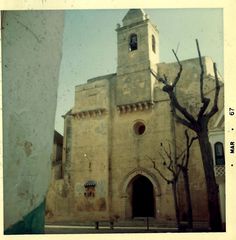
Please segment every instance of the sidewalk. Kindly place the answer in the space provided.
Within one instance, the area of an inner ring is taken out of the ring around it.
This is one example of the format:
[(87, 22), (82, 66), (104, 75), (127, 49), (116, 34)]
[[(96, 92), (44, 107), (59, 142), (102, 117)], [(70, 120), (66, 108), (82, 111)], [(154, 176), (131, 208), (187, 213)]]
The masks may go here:
[[(123, 221), (115, 222), (112, 226), (108, 221), (104, 222), (100, 222), (97, 226), (95, 222), (85, 223), (65, 223), (45, 224), (45, 234), (64, 234), (69, 233), (73, 234), (80, 233), (97, 233), (95, 234), (102, 233), (164, 233), (179, 232), (174, 223), (162, 224), (156, 222), (151, 219), (148, 222), (144, 220), (139, 220)], [(190, 232), (208, 232), (208, 228), (201, 223), (195, 223), (195, 228)], [(191, 231), (186, 229), (180, 232), (189, 232)]]
[(149, 229), (146, 228), (148, 227), (136, 227), (126, 226), (128, 227), (122, 226), (116, 226), (112, 229), (111, 230), (109, 226), (100, 226), (98, 230), (93, 226), (76, 226), (50, 225), (46, 225), (45, 228), (45, 234), (66, 234), (71, 233), (69, 234), (84, 233), (96, 233), (94, 234), (103, 233), (153, 233), (174, 232), (178, 232), (176, 228), (167, 228), (149, 227)]

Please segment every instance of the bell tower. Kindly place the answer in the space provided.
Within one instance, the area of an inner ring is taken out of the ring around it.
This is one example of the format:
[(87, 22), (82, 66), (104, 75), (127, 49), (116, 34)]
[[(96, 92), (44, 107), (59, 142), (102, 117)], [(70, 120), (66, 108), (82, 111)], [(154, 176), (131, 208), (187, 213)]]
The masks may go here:
[(118, 52), (117, 75), (117, 88), (116, 101), (117, 105), (129, 104), (144, 101), (152, 101), (152, 92), (154, 79), (151, 77), (150, 68), (156, 71), (157, 65), (159, 61), (159, 41), (157, 28), (151, 23), (147, 14), (141, 9), (130, 9), (122, 20), (123, 24), (121, 27), (118, 23), (117, 30), (117, 48)]

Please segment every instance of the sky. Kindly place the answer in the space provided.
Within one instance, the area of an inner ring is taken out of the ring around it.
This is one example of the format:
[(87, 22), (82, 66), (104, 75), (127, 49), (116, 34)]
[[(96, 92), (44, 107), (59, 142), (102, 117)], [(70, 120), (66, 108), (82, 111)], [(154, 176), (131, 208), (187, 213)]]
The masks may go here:
[[(117, 60), (117, 34), (115, 30), (118, 23), (122, 24), (122, 20), (129, 9), (114, 9), (112, 10), (69, 10), (65, 11), (65, 21), (63, 41), (62, 59), (60, 69), (57, 106), (55, 124), (55, 129), (63, 135), (64, 121), (62, 116), (72, 108), (74, 103), (74, 98), (75, 86), (84, 83), (91, 78), (116, 72)], [(176, 50), (180, 60), (198, 57), (195, 40), (197, 38), (199, 42), (202, 56), (210, 56), (217, 65), (218, 69), (222, 76), (224, 72), (223, 65), (223, 9), (143, 9), (149, 15), (151, 22), (156, 25), (159, 31), (160, 62), (176, 62), (175, 58), (172, 52), (172, 48)]]

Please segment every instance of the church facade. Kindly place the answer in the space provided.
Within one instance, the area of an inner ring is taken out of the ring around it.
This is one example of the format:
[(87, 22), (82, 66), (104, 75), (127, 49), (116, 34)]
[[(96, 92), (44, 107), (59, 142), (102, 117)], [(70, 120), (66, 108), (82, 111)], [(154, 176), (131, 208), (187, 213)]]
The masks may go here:
[[(164, 178), (171, 179), (171, 174), (166, 167), (168, 160), (165, 150), (174, 158), (185, 149), (185, 142), (184, 127), (176, 121), (171, 110), (168, 94), (162, 91), (162, 84), (153, 76), (153, 72), (161, 76), (165, 74), (171, 82), (177, 75), (179, 68), (178, 63), (159, 63), (159, 31), (151, 22), (148, 16), (140, 9), (130, 9), (123, 19), (123, 25), (117, 25), (117, 47), (118, 51), (117, 72), (113, 74), (102, 76), (88, 80), (86, 84), (75, 86), (75, 102), (73, 108), (65, 114), (65, 124), (62, 162), (63, 174), (61, 179), (54, 180), (48, 194), (47, 207), (47, 221), (76, 221), (80, 222), (110, 220), (122, 221), (149, 217), (160, 223), (175, 222), (175, 210), (171, 184), (167, 184)], [(189, 168), (190, 186), (193, 210), (193, 221), (198, 222), (208, 222), (207, 195), (203, 167), (198, 144), (196, 140), (191, 149)], [(198, 58), (182, 61), (183, 71), (176, 89), (176, 94), (180, 101), (184, 105), (194, 114), (199, 107), (199, 80), (200, 70)], [(205, 94), (213, 98), (215, 84), (212, 60), (208, 57), (202, 57), (205, 72), (204, 87)], [(186, 220), (187, 210), (182, 176), (178, 183), (178, 200), (181, 207), (181, 220)], [(223, 110), (223, 86), (219, 98), (219, 109)], [(218, 112), (210, 124), (211, 129), (221, 116)], [(223, 159), (221, 165), (220, 181), (224, 184)], [(224, 124), (220, 124), (219, 128), (223, 137)], [(224, 190), (220, 198), (224, 199)]]

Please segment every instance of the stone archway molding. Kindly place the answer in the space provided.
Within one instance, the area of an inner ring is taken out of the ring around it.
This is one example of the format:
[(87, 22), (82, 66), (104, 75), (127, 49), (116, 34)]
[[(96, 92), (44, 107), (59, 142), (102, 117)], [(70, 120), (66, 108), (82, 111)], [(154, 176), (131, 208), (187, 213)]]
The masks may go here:
[(140, 167), (138, 167), (129, 172), (123, 179), (120, 186), (120, 196), (123, 198), (127, 198), (128, 196), (127, 192), (127, 188), (130, 182), (135, 176), (140, 175), (147, 177), (151, 182), (153, 185), (154, 193), (156, 197), (160, 197), (161, 195), (161, 188), (158, 180), (156, 176), (150, 171), (144, 168)]

